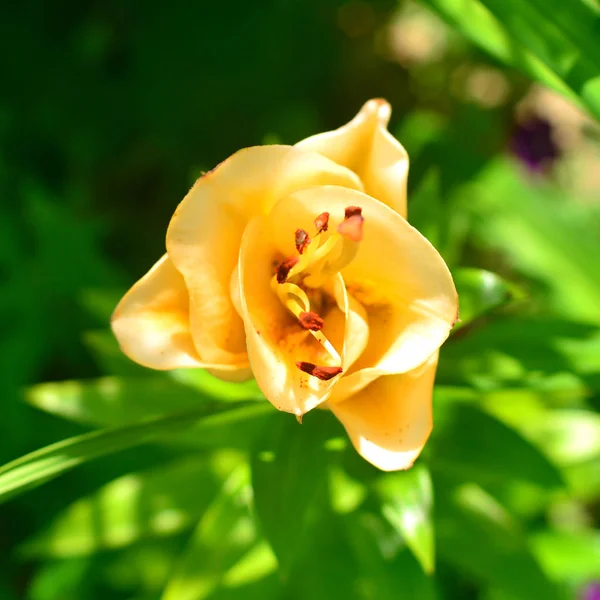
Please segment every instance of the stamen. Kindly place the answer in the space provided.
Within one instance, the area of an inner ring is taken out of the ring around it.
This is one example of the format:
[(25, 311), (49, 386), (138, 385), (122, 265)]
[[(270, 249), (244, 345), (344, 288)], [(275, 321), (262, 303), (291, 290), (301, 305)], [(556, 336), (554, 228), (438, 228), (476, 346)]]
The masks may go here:
[(324, 232), (328, 230), (328, 223), (330, 214), (327, 212), (322, 212), (314, 221), (314, 223), (318, 233)]
[(308, 234), (305, 230), (301, 229), (297, 229), (295, 233), (295, 245), (297, 250), (299, 254), (303, 254), (309, 244), (310, 244), (311, 240)]
[(291, 256), (283, 261), (279, 266), (276, 273), (277, 283), (284, 284), (290, 271), (296, 264), (299, 260), (297, 256)]
[(345, 209), (345, 219), (348, 219), (353, 216), (358, 215), (362, 215), (362, 208), (357, 206), (350, 206)]
[[(326, 212), (321, 213), (314, 221), (317, 233), (312, 240), (304, 229), (295, 230), (295, 244), (298, 254), (289, 257), (280, 263), (271, 281), (272, 288), (283, 304), (298, 320), (299, 325), (316, 339), (330, 357), (333, 364), (341, 364), (341, 357), (333, 345), (321, 330), (324, 326), (324, 319), (316, 313), (310, 310), (310, 301), (305, 290), (318, 288), (326, 284), (327, 280), (349, 264), (357, 254), (362, 236), (363, 219), (361, 206), (348, 206), (345, 210), (345, 219), (337, 228), (337, 232), (325, 239), (318, 234), (328, 230), (330, 214)], [(343, 372), (341, 366), (321, 366), (302, 361), (296, 363), (299, 369), (320, 380), (327, 381)], [(301, 279), (294, 279), (295, 284), (289, 280), (301, 275)]]
[(296, 366), (302, 371), (321, 380), (326, 381), (342, 373), (342, 367), (333, 367), (314, 365), (316, 364), (300, 361), (296, 362)]
[(298, 263), (296, 264), (288, 275), (288, 277), (294, 276), (306, 270), (314, 261), (315, 254), (316, 254), (320, 247), (320, 242), (318, 234), (313, 240), (308, 239), (304, 252), (300, 255)]
[(314, 254), (314, 262), (316, 263), (330, 255), (336, 247), (339, 241), (339, 236), (331, 235), (327, 241), (317, 249), (317, 250)]
[(341, 358), (339, 354), (331, 343), (325, 335), (320, 331), (315, 331), (309, 330), (311, 333), (323, 347), (335, 362), (341, 363)]
[[(310, 312), (310, 305), (306, 293), (295, 284), (286, 284), (276, 286), (276, 290), (283, 303), (294, 316), (299, 319), (301, 314), (306, 312)], [(311, 334), (323, 347), (335, 362), (341, 362), (341, 358), (338, 352), (324, 334), (318, 329), (307, 329)], [(299, 302), (291, 297), (291, 295), (296, 296), (305, 306), (301, 306)]]
[(324, 324), (324, 320), (320, 316), (313, 312), (303, 312), (298, 315), (299, 322), (302, 328), (313, 331), (319, 331), (323, 328)]
[[(300, 301), (301, 307), (300, 311), (310, 311), (310, 301), (305, 291), (298, 286), (292, 283), (285, 283), (281, 284), (275, 284), (274, 290), (278, 295), (283, 304), (287, 305), (288, 300), (292, 300), (288, 296), (293, 296)], [(298, 305), (294, 302), (294, 306)], [(293, 313), (295, 311), (290, 308)]]
[(355, 242), (360, 242), (363, 237), (363, 227), (364, 219), (361, 214), (356, 213), (347, 218), (341, 223), (338, 225), (337, 232)]
[(331, 235), (327, 241), (316, 251), (310, 265), (309, 274), (303, 280), (305, 286), (313, 288), (322, 286), (327, 279), (343, 269), (354, 260), (359, 249), (359, 244), (363, 237), (363, 226), (364, 220), (361, 207), (350, 206), (345, 209), (346, 219), (338, 225), (336, 234)]

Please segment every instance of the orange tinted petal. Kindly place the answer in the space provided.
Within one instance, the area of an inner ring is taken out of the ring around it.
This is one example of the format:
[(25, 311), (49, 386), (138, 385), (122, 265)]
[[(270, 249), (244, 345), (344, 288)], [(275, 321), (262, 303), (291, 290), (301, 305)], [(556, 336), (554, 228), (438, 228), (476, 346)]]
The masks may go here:
[(296, 192), (276, 205), (270, 217), (280, 225), (272, 231), (276, 244), (283, 256), (293, 251), (293, 235), (289, 229), (296, 226), (307, 228), (315, 215), (327, 210), (330, 214), (330, 231), (323, 235), (328, 236), (344, 220), (346, 207), (360, 206), (364, 217), (363, 237), (354, 260), (341, 271), (348, 288), (348, 297), (364, 306), (367, 314), (360, 319), (365, 323), (368, 341), (358, 356), (353, 357), (351, 370), (345, 372), (333, 393), (336, 398), (354, 393), (381, 375), (399, 374), (413, 370), (430, 357), (448, 337), (456, 317), (458, 302), (456, 290), (449, 270), (443, 259), (431, 244), (403, 218), (387, 206), (360, 192), (333, 186), (321, 186)]
[(248, 379), (251, 374), (248, 367), (248, 362), (245, 356), (239, 363), (223, 365), (202, 361), (197, 352), (190, 333), (189, 318), (189, 297), (182, 277), (166, 254), (127, 293), (114, 311), (111, 321), (113, 330), (123, 352), (131, 359), (146, 367), (162, 370), (191, 367), (208, 369), (215, 376), (232, 381)]
[(145, 276), (140, 279), (121, 300), (112, 317), (112, 327), (123, 352), (133, 360), (147, 367), (157, 369), (167, 369), (199, 366), (200, 360), (193, 343), (189, 328), (188, 295), (183, 279), (174, 267), (168, 256), (164, 255)]
[(267, 214), (278, 199), (297, 189), (325, 183), (361, 189), (361, 182), (355, 174), (320, 155), (289, 146), (263, 146), (244, 149), (234, 154), (215, 169), (198, 180), (178, 207), (171, 221), (167, 234), (167, 251), (177, 269), (183, 276), (190, 298), (190, 328), (197, 351), (204, 361), (225, 364), (236, 364), (245, 358), (246, 341), (243, 324), (231, 300), (230, 285), (232, 274), (237, 264), (242, 236), (249, 220), (258, 215)]
[(406, 218), (406, 187), (409, 162), (405, 148), (388, 132), (387, 127), (391, 113), (391, 106), (383, 99), (374, 99), (368, 101), (351, 121), (338, 129), (312, 136), (298, 143), (296, 147), (317, 152), (352, 170), (360, 176), (366, 193), (385, 203), (401, 215)]
[(432, 393), (438, 357), (437, 352), (423, 365), (413, 371), (399, 375), (391, 375), (381, 376), (357, 394), (341, 402), (329, 401), (327, 405), (342, 423), (357, 451), (368, 461), (382, 470), (390, 471), (410, 468), (419, 455), (430, 434), (432, 427)]

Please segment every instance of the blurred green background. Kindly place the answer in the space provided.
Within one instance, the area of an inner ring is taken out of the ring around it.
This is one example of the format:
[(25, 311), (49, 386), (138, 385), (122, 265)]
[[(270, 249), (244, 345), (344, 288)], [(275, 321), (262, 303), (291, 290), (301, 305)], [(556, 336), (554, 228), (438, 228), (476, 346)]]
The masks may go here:
[[(0, 471), (0, 599), (40, 600), (330, 599), (518, 600), (600, 598), (600, 43), (598, 0), (373, 0), (267, 0), (256, 2), (90, 2), (25, 0), (0, 7), (0, 192), (3, 200), (0, 227), (0, 396), (0, 457), (3, 464), (49, 445)], [(164, 233), (173, 210), (197, 176), (242, 147), (264, 143), (289, 143), (344, 124), (370, 97), (385, 97), (393, 106), (391, 129), (410, 153), (409, 219), (438, 248), (452, 269), (461, 297), (461, 323), (443, 349), (434, 401), (435, 429), (423, 455), (409, 472), (383, 475), (358, 458), (335, 419), (319, 411), (299, 426), (292, 417), (272, 412), (253, 384), (232, 386), (195, 372), (152, 373), (121, 356), (108, 328), (108, 318), (121, 294), (164, 252)]]

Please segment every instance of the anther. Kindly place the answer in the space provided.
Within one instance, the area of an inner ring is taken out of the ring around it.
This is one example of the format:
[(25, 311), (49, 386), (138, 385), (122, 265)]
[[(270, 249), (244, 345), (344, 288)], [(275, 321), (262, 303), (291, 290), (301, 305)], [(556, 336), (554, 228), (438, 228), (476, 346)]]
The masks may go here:
[(359, 215), (360, 217), (362, 214), (362, 208), (357, 206), (348, 206), (345, 210), (345, 219), (348, 219), (353, 216)]
[(337, 229), (338, 233), (346, 237), (355, 242), (360, 242), (363, 237), (363, 225), (364, 219), (361, 214), (354, 214), (343, 221), (339, 224)]
[(315, 331), (319, 331), (323, 328), (324, 324), (324, 320), (317, 314), (313, 312), (301, 312), (298, 316), (299, 323), (303, 329), (308, 330)]
[(305, 230), (301, 229), (297, 229), (295, 233), (295, 245), (297, 250), (299, 254), (303, 254), (309, 244), (310, 244), (311, 240), (308, 234)]
[(276, 278), (278, 283), (282, 284), (286, 282), (287, 277), (291, 269), (296, 265), (299, 260), (297, 256), (291, 256), (282, 262), (277, 269)]
[(312, 363), (300, 361), (296, 362), (296, 366), (302, 371), (321, 380), (326, 381), (342, 373), (342, 368), (340, 367), (319, 366)]
[(327, 212), (322, 212), (314, 221), (314, 223), (318, 233), (328, 230), (328, 223), (330, 214)]

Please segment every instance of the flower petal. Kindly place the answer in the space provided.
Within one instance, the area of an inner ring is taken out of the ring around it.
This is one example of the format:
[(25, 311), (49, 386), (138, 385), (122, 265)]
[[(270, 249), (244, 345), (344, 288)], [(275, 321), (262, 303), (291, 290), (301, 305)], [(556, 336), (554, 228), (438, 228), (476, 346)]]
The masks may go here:
[(456, 318), (458, 303), (457, 293), (449, 269), (435, 248), (403, 218), (387, 206), (363, 193), (334, 186), (322, 186), (296, 192), (273, 207), (272, 217), (276, 222), (290, 225), (280, 227), (273, 232), (276, 244), (284, 255), (293, 251), (292, 228), (297, 226), (308, 229), (314, 216), (326, 211), (330, 213), (329, 235), (344, 218), (346, 207), (361, 206), (364, 219), (362, 240), (356, 257), (342, 272), (350, 297), (365, 306), (368, 325), (368, 344), (349, 372), (345, 371), (333, 392), (335, 398), (340, 399), (358, 391), (379, 376), (404, 373), (413, 370), (435, 352), (447, 338)]
[(307, 150), (315, 151), (352, 170), (360, 176), (364, 184), (366, 193), (386, 204), (406, 218), (406, 190), (409, 162), (407, 153), (401, 144), (388, 132), (387, 127), (391, 113), (391, 106), (383, 99), (372, 99), (366, 103), (352, 121), (336, 130), (314, 135), (298, 143), (297, 147)]
[(409, 468), (417, 458), (429, 436), (432, 428), (432, 393), (438, 357), (437, 351), (428, 361), (413, 371), (399, 375), (390, 375), (379, 377), (359, 393), (341, 402), (329, 401), (327, 405), (342, 423), (357, 451), (368, 461), (384, 471), (390, 471)]
[(183, 279), (166, 254), (128, 292), (119, 303), (112, 316), (112, 327), (123, 352), (133, 360), (147, 367), (157, 369), (169, 369), (181, 367), (198, 367), (200, 362), (189, 331), (188, 295)]
[(146, 367), (162, 370), (190, 367), (209, 369), (213, 374), (224, 379), (237, 381), (249, 378), (249, 372), (247, 359), (235, 365), (220, 365), (201, 362), (191, 337), (189, 323), (189, 298), (183, 278), (175, 268), (166, 253), (128, 292), (122, 299), (113, 314), (111, 321), (113, 330), (123, 352), (131, 359)]
[[(342, 366), (345, 373), (351, 368), (361, 355), (367, 345), (369, 337), (369, 327), (365, 309), (357, 300), (348, 293), (342, 276), (338, 274), (334, 286), (335, 297), (340, 311), (333, 314), (327, 319), (330, 327), (344, 332), (342, 359)], [(334, 334), (329, 334), (328, 338), (336, 345)], [(343, 319), (345, 323), (336, 323)]]
[(167, 234), (167, 248), (169, 256), (184, 279), (190, 296), (190, 326), (195, 346), (202, 359), (213, 363), (235, 365), (244, 359), (246, 343), (243, 324), (232, 303), (230, 295), (230, 279), (236, 266), (243, 232), (250, 219), (257, 215), (266, 214), (278, 199), (297, 189), (327, 183), (361, 190), (362, 184), (355, 174), (320, 155), (288, 146), (263, 146), (244, 149), (234, 154), (215, 169), (198, 180), (178, 207), (171, 221)]
[[(273, 257), (278, 254), (278, 249), (273, 240), (270, 217), (257, 217), (246, 227), (240, 252), (238, 279), (240, 288), (239, 301), (246, 332), (248, 353), (253, 373), (261, 390), (268, 400), (278, 409), (301, 416), (326, 400), (339, 377), (324, 381), (309, 375), (299, 369), (295, 364), (301, 361), (325, 365), (327, 358), (324, 351), (311, 334), (300, 327), (296, 319), (283, 305), (271, 287), (273, 276)], [(232, 279), (232, 286), (236, 279), (235, 275)]]

